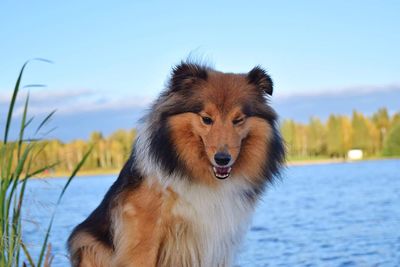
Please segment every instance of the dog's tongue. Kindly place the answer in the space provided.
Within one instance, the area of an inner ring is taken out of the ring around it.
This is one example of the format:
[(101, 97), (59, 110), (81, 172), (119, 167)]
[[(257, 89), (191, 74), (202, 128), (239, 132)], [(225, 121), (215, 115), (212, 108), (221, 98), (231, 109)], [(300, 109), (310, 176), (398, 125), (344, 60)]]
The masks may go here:
[(218, 174), (223, 175), (225, 175), (229, 173), (230, 169), (230, 167), (215, 167), (216, 170)]
[(219, 179), (223, 179), (227, 178), (230, 174), (231, 171), (231, 167), (213, 167), (215, 176)]

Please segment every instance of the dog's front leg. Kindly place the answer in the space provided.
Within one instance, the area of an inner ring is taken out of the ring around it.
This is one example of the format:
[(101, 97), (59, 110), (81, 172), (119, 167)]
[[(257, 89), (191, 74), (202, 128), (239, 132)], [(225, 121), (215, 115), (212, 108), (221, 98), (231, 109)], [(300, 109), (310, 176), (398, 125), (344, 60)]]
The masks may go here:
[(155, 193), (146, 186), (142, 185), (136, 190), (125, 197), (116, 208), (113, 217), (113, 233), (114, 251), (112, 261), (112, 266), (121, 267), (152, 267), (156, 266), (157, 260), (157, 256), (160, 245), (161, 235), (161, 207), (162, 205), (160, 195)]

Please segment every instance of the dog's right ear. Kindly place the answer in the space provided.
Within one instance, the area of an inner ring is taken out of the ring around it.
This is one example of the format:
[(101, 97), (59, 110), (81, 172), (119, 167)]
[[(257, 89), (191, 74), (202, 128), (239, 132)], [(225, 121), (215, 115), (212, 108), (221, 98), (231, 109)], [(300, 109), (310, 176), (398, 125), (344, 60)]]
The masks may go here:
[(176, 92), (187, 89), (191, 88), (194, 84), (200, 80), (207, 80), (207, 68), (203, 66), (197, 64), (189, 63), (182, 62), (182, 63), (178, 65), (173, 68), (171, 77), (169, 87), (170, 92)]

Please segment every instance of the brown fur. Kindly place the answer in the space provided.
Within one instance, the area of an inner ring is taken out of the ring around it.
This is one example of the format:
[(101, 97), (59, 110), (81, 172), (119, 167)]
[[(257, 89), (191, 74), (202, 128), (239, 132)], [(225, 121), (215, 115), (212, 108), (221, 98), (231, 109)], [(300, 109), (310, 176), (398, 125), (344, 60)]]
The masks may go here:
[(72, 262), (73, 266), (86, 267), (102, 267), (111, 266), (110, 260), (111, 258), (112, 252), (110, 248), (105, 246), (100, 242), (97, 241), (94, 237), (89, 234), (84, 232), (80, 232), (79, 234), (74, 236), (72, 240), (70, 240), (70, 253), (72, 257)]

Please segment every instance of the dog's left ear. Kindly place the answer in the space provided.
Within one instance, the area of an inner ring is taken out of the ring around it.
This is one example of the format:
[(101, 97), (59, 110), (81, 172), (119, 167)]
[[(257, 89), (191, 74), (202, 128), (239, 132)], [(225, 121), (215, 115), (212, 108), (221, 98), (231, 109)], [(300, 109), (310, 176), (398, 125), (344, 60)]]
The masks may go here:
[(260, 67), (261, 66), (256, 66), (247, 74), (247, 78), (249, 83), (254, 85), (264, 93), (265, 93), (272, 96), (273, 90), (273, 84), (272, 80), (265, 70)]
[(197, 64), (189, 63), (182, 62), (182, 63), (178, 65), (173, 68), (169, 88), (171, 92), (177, 92), (181, 90), (188, 89), (192, 86), (198, 81), (207, 79), (207, 68)]

